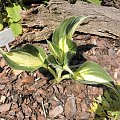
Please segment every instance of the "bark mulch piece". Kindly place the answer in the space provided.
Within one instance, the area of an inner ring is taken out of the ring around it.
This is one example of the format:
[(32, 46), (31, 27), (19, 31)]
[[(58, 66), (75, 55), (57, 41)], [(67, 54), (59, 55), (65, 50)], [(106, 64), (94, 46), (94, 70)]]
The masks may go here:
[[(30, 119), (37, 120), (43, 120), (47, 118), (47, 119), (52, 120), (83, 120), (83, 119), (90, 120), (94, 119), (94, 114), (90, 113), (89, 110), (94, 98), (103, 93), (103, 91), (102, 87), (88, 86), (81, 83), (77, 83), (73, 81), (69, 80), (65, 80), (63, 81), (59, 84), (54, 84), (53, 81), (49, 81), (48, 78), (38, 71), (36, 71), (33, 73), (27, 73), (23, 71), (15, 71), (9, 68), (5, 63), (1, 63), (2, 72), (0, 74), (1, 75), (0, 82), (0, 119), (16, 119), (20, 120), (24, 119), (26, 120)], [(77, 46), (81, 46), (84, 48), (82, 50), (78, 49), (78, 53), (81, 57), (80, 59), (82, 60), (86, 59), (89, 60), (94, 61), (98, 63), (106, 69), (114, 79), (115, 82), (120, 82), (120, 72), (119, 74), (120, 67), (119, 50), (120, 50), (118, 46), (116, 47), (110, 39), (106, 38), (101, 38), (97, 36), (92, 36), (84, 35), (75, 34), (74, 41), (79, 45)], [(91, 48), (88, 46), (92, 44), (96, 46)], [(1, 61), (3, 61), (3, 58), (1, 58)], [(75, 62), (76, 64), (76, 61), (72, 61)], [(83, 57), (84, 59), (81, 59)]]
[[(49, 81), (48, 73), (43, 74), (38, 70), (32, 73), (21, 71), (16, 71), (9, 68), (3, 58), (1, 56), (0, 61), (0, 120), (57, 120), (94, 120), (94, 114), (89, 112), (90, 107), (95, 97), (97, 97), (101, 94), (103, 94), (103, 86), (88, 86), (81, 83), (76, 82), (69, 80), (64, 80), (59, 84), (54, 84), (53, 81)], [(86, 60), (90, 60), (96, 62), (102, 66), (112, 77), (116, 83), (120, 83), (120, 45), (119, 41), (108, 38), (101, 37), (93, 35), (80, 33), (74, 33), (74, 40), (78, 46), (77, 56), (70, 63), (74, 65), (83, 63)], [(26, 33), (24, 33), (23, 36), (17, 38), (12, 44), (14, 47), (17, 43), (21, 43), (21, 46), (25, 44), (31, 42), (27, 39), (26, 41), (21, 40)], [(39, 43), (41, 42), (33, 43), (43, 46), (47, 51), (47, 47), (46, 43)], [(33, 27), (30, 30), (35, 32)], [(37, 35), (37, 30), (36, 33)]]

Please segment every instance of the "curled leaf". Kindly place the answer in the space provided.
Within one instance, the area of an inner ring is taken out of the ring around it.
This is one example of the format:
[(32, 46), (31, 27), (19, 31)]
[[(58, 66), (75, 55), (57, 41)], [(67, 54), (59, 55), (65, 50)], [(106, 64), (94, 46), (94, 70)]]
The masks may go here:
[(72, 37), (75, 31), (75, 30), (79, 24), (83, 22), (87, 17), (79, 16), (81, 17), (71, 17), (67, 19), (60, 23), (60, 24), (55, 30), (53, 34), (52, 41), (54, 44), (58, 46), (61, 51), (61, 52), (60, 56), (59, 54), (57, 54), (59, 59), (61, 60), (59, 61), (67, 61), (63, 59), (66, 58), (66, 53), (71, 52), (71, 58), (74, 54), (72, 53), (76, 53), (76, 47), (77, 47), (76, 43), (72, 41)]
[(96, 63), (88, 61), (86, 62), (79, 67), (74, 73), (75, 74), (73, 78), (77, 81), (78, 81), (88, 84), (102, 84), (106, 86), (111, 88), (117, 92), (117, 91), (114, 84), (112, 79), (108, 73), (104, 70), (103, 70), (101, 66), (100, 66)]
[(81, 16), (77, 17), (76, 15), (75, 17), (71, 17), (67, 19), (60, 23), (60, 24), (55, 30), (53, 34), (52, 41), (56, 44), (58, 44), (60, 39), (66, 36), (68, 36), (66, 37), (70, 40), (72, 40), (72, 37), (75, 31), (75, 30), (79, 24), (80, 24), (88, 17)]
[(43, 49), (42, 48), (37, 46), (31, 45), (29, 45), (29, 44), (19, 49), (13, 50), (12, 50), (9, 52), (5, 52), (1, 51), (4, 58), (8, 64), (8, 65), (14, 69), (20, 70), (33, 71), (39, 68), (40, 67), (44, 66), (44, 62), (46, 58), (46, 55)]
[(57, 44), (64, 53), (65, 53), (74, 49), (75, 47), (76, 49), (76, 46), (74, 42), (70, 42), (72, 41), (72, 37), (75, 31), (75, 30), (79, 24), (83, 22), (87, 17), (79, 16), (81, 17), (71, 17), (67, 19), (62, 22), (61, 23), (55, 30), (53, 34), (53, 35), (52, 39), (53, 43)]
[(57, 59), (58, 59), (62, 57), (61, 54), (62, 56), (62, 52), (60, 48), (55, 44), (53, 42), (47, 41), (49, 49), (52, 55)]
[(62, 69), (61, 65), (60, 64), (55, 58), (53, 55), (48, 55), (47, 59), (50, 65), (51, 65), (55, 68), (61, 68)]

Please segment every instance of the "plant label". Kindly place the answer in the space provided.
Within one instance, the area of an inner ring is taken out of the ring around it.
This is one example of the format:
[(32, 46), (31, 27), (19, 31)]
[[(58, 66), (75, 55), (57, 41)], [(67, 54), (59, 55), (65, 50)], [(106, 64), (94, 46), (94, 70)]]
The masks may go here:
[(11, 29), (9, 28), (7, 28), (2, 31), (0, 31), (0, 47), (5, 46), (6, 46), (11, 42), (16, 39), (15, 38), (15, 37)]

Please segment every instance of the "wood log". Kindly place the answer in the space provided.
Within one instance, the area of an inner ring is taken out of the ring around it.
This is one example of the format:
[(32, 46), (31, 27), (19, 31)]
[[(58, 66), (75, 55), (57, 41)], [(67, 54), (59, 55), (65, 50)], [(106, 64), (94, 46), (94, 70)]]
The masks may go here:
[[(40, 39), (42, 40), (46, 38), (48, 38), (58, 24), (63, 20), (70, 17), (71, 16), (90, 16), (90, 17), (86, 22), (84, 25), (79, 26), (77, 30), (80, 32), (84, 33), (95, 34), (95, 35), (107, 37), (120, 40), (120, 10), (113, 7), (97, 6), (92, 4), (84, 3), (86, 2), (77, 1), (77, 3), (72, 5), (67, 2), (68, 1), (55, 0), (51, 0), (51, 2), (49, 6), (48, 7), (44, 7), (42, 4), (38, 9), (39, 9), (39, 13), (35, 15), (33, 19), (34, 25), (37, 24), (35, 25), (43, 26), (43, 28), (40, 32), (36, 37), (36, 39), (40, 40)], [(33, 25), (33, 23), (29, 23), (29, 22), (26, 24)]]

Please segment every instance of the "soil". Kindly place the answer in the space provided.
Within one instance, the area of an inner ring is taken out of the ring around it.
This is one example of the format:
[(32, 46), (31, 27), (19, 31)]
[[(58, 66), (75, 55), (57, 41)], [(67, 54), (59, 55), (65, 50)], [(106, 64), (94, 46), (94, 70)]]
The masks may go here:
[[(38, 70), (34, 72), (27, 72), (18, 70), (14, 70), (9, 67), (6, 63), (2, 57), (0, 57), (0, 120), (95, 120), (95, 113), (90, 113), (90, 107), (95, 98), (103, 94), (103, 86), (97, 86), (85, 85), (81, 83), (75, 82), (72, 80), (63, 80), (60, 84), (55, 84), (50, 78), (48, 71), (44, 71), (43, 73)], [(79, 31), (76, 31), (73, 38), (74, 42), (78, 44), (77, 56), (73, 59), (72, 64), (80, 64), (88, 60), (93, 61), (99, 64), (110, 74), (113, 79), (115, 83), (120, 83), (120, 40), (116, 40), (111, 38), (97, 36), (97, 35), (86, 34)], [(34, 37), (31, 33), (37, 34), (43, 29), (41, 28), (37, 29), (33, 27), (25, 27), (23, 35), (17, 37), (14, 42), (10, 43), (10, 47), (15, 49), (16, 48), (22, 46), (26, 44), (36, 44), (42, 46), (48, 53), (47, 45), (45, 40), (40, 40), (34, 41)], [(26, 34), (30, 36), (26, 38)], [(32, 11), (30, 14), (33, 15)], [(24, 14), (24, 10), (23, 12), (22, 14)]]

